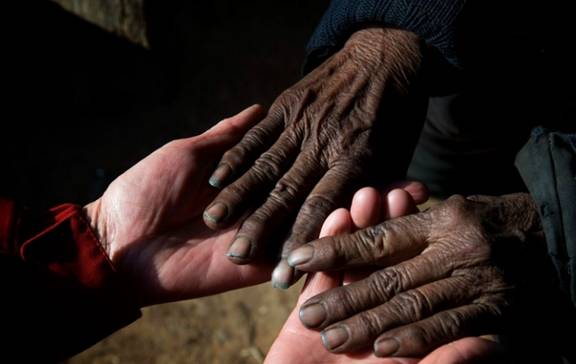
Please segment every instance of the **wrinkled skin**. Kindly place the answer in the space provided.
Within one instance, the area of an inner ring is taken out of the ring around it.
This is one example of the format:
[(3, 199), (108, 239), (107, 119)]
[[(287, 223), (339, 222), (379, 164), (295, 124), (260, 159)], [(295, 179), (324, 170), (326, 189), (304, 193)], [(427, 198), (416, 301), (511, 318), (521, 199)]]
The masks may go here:
[[(389, 183), (405, 172), (408, 160), (402, 159), (403, 155), (410, 156), (422, 123), (427, 99), (420, 90), (419, 82), (422, 53), (420, 40), (414, 34), (399, 30), (371, 28), (355, 32), (341, 50), (277, 98), (264, 119), (247, 133), (243, 140), (225, 154), (210, 179), (210, 184), (223, 189), (203, 214), (207, 225), (215, 229), (223, 229), (238, 221), (247, 211), (251, 212), (243, 222), (228, 253), (229, 259), (238, 264), (248, 263), (264, 248), (284, 257), (293, 249), (317, 237), (323, 222), (330, 212), (347, 203), (355, 190), (361, 185), (375, 183), (369, 177), (382, 182), (381, 176), (375, 176), (376, 171), (386, 170)], [(283, 258), (273, 273), (272, 280), (276, 287), (286, 288), (296, 280), (295, 273)], [(406, 154), (394, 141), (402, 139)]]
[[(342, 363), (375, 364), (471, 364), (508, 362), (504, 351), (498, 344), (481, 338), (469, 337), (442, 346), (423, 358), (377, 358), (371, 349), (349, 355), (329, 353), (323, 346), (320, 337), (316, 332), (306, 329), (299, 321), (299, 306), (309, 299), (325, 291), (341, 286), (343, 281), (349, 283), (360, 278), (358, 274), (345, 273), (343, 277), (341, 272), (323, 273), (310, 273), (296, 306), (284, 325), (268, 354), (265, 363), (335, 364)], [(414, 182), (399, 189), (395, 189), (381, 196), (379, 192), (372, 188), (361, 189), (355, 194), (350, 210), (339, 209), (330, 214), (323, 226), (320, 236), (330, 236), (354, 231), (381, 222), (383, 218), (393, 218), (417, 211), (415, 201), (422, 201), (427, 194)]]
[[(335, 354), (328, 352), (323, 346), (319, 334), (307, 329), (299, 322), (298, 308), (295, 308), (284, 325), (268, 354), (265, 363), (334, 364), (452, 364), (485, 364), (512, 363), (501, 345), (489, 340), (477, 337), (468, 337), (443, 345), (421, 359), (404, 357), (390, 358), (379, 358), (370, 350), (348, 354)], [(309, 277), (298, 301), (298, 307), (308, 299), (327, 290), (335, 288), (341, 285), (341, 280), (332, 273), (326, 273), (318, 272)]]
[(475, 196), (467, 198), (455, 196), (426, 211), (392, 220), (351, 234), (317, 240), (292, 252), (287, 261), (299, 270), (307, 272), (349, 268), (365, 265), (386, 267), (357, 282), (325, 292), (310, 299), (301, 307), (300, 317), (308, 328), (322, 329), (323, 342), (329, 350), (336, 353), (353, 351), (373, 344), (375, 355), (385, 357), (421, 357), (441, 345), (463, 337), (495, 333), (499, 331), (510, 310), (514, 308), (518, 288), (513, 277), (522, 277), (521, 264), (514, 258), (532, 246), (544, 244), (538, 214), (534, 203), (529, 195), (521, 193), (499, 197)]
[(202, 218), (202, 211), (218, 191), (206, 183), (213, 167), (225, 151), (238, 142), (248, 129), (261, 119), (262, 109), (256, 105), (233, 117), (224, 120), (203, 134), (195, 137), (172, 141), (145, 158), (115, 180), (99, 199), (86, 206), (85, 212), (115, 268), (127, 279), (127, 295), (132, 298), (141, 306), (207, 295), (263, 282), (269, 279), (272, 265), (242, 266), (232, 265), (224, 255), (238, 227), (216, 232), (206, 227)]
[[(310, 274), (298, 300), (297, 306), (290, 315), (268, 354), (265, 363), (291, 363), (310, 364), (315, 363), (332, 364), (345, 363), (386, 364), (387, 359), (377, 358), (369, 351), (357, 353), (353, 356), (329, 353), (322, 345), (320, 337), (316, 332), (306, 329), (300, 322), (298, 316), (298, 307), (309, 298), (328, 289), (340, 286), (344, 277), (340, 272), (330, 274), (320, 273)], [(414, 211), (416, 207), (410, 195), (404, 190), (396, 189), (387, 194), (382, 204), (379, 192), (372, 188), (365, 188), (360, 190), (355, 194), (350, 211), (343, 208), (336, 210), (328, 216), (321, 229), (320, 237), (348, 233), (367, 226), (380, 222), (381, 216), (400, 216)], [(352, 277), (346, 277), (347, 282)]]

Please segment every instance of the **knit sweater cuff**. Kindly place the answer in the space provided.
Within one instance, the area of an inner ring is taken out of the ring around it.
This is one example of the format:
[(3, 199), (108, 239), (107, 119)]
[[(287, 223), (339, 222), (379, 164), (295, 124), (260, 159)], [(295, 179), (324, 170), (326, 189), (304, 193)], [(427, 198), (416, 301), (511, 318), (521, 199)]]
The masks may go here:
[(456, 51), (456, 24), (466, 1), (461, 0), (333, 0), (314, 33), (307, 46), (307, 59), (304, 69), (307, 73), (343, 46), (348, 37), (356, 30), (371, 25), (378, 25), (392, 27), (410, 31), (420, 36), (430, 45), (436, 48), (451, 65), (460, 66)]

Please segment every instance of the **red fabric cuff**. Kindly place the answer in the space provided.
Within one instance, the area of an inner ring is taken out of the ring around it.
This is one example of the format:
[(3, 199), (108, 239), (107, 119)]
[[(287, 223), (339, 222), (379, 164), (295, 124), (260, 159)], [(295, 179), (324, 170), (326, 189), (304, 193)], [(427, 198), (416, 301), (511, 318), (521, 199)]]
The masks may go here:
[[(0, 199), (0, 211), (1, 273), (3, 298), (0, 302), (0, 317), (4, 312), (3, 331), (11, 333), (7, 347), (7, 353), (18, 353), (19, 357), (34, 360), (40, 357), (44, 360), (60, 361), (86, 348), (140, 317), (140, 311), (131, 298), (129, 286), (116, 271), (88, 223), (81, 206), (70, 204), (61, 205), (46, 211), (22, 210), (10, 200)], [(39, 350), (24, 350), (28, 347), (34, 347)]]
[(15, 223), (15, 204), (13, 201), (0, 197), (0, 251), (4, 254), (8, 254), (12, 245), (14, 227)]
[(51, 273), (62, 280), (73, 280), (88, 289), (96, 289), (108, 291), (112, 287), (118, 285), (114, 282), (118, 279), (114, 268), (83, 214), (81, 207), (73, 204), (64, 204), (50, 209), (46, 218), (47, 226), (35, 235), (26, 239), (19, 248), (19, 255), (25, 262), (37, 265), (46, 266)]

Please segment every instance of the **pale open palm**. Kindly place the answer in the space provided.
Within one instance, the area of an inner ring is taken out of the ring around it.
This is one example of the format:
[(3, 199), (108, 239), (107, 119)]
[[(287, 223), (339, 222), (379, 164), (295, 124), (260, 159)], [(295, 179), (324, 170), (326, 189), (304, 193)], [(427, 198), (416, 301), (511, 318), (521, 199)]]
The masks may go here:
[(254, 106), (233, 117), (224, 120), (204, 134), (195, 137), (173, 141), (148, 156), (115, 180), (108, 188), (101, 198), (87, 206), (86, 210), (111, 260), (118, 270), (127, 277), (140, 304), (145, 305), (201, 296), (262, 282), (270, 278), (270, 270), (261, 264), (250, 266), (238, 266), (231, 263), (224, 255), (236, 231), (235, 227), (222, 231), (214, 231), (207, 228), (202, 219), (202, 211), (217, 191), (206, 182), (214, 166), (224, 151), (237, 142), (242, 136), (259, 118), (261, 110), (258, 106)]

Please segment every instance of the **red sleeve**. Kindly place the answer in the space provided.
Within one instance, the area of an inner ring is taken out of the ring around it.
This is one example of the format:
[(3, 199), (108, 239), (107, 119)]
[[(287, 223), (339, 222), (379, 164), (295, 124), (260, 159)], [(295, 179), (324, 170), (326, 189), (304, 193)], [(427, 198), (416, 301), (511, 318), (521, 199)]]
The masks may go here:
[(3, 254), (6, 249), (8, 249), (11, 244), (12, 238), (11, 234), (13, 230), (15, 214), (14, 212), (15, 210), (14, 202), (0, 197), (0, 250)]
[(46, 211), (38, 211), (22, 209), (12, 201), (0, 198), (0, 307), (0, 313), (2, 336), (7, 338), (3, 343), (2, 357), (18, 356), (19, 361), (40, 360), (44, 362), (58, 361), (77, 353), (138, 318), (140, 314), (139, 310), (131, 300), (130, 288), (115, 270), (90, 227), (79, 205), (65, 204)]

